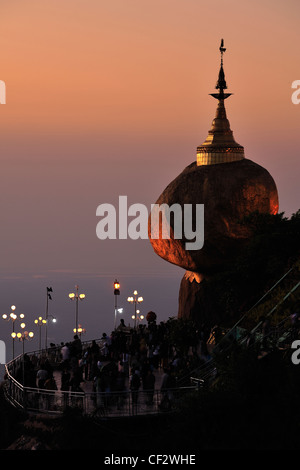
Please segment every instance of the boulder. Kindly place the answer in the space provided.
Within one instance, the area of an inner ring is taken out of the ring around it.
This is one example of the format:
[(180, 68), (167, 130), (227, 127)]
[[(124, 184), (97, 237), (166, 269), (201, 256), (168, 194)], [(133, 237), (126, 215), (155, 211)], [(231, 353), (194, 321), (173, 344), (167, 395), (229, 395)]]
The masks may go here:
[(276, 185), (272, 177), (266, 169), (252, 161), (246, 158), (228, 163), (197, 166), (196, 162), (191, 163), (169, 184), (157, 200), (156, 205), (166, 204), (170, 207), (174, 204), (179, 204), (184, 210), (184, 204), (204, 204), (204, 246), (198, 250), (186, 250), (185, 245), (188, 240), (184, 236), (180, 239), (174, 238), (174, 220), (170, 219), (170, 238), (157, 238), (159, 226), (153, 228), (152, 211), (149, 217), (149, 239), (156, 254), (167, 261), (181, 267), (186, 270), (198, 273), (205, 276), (216, 272), (241, 251), (251, 236), (251, 228), (244, 223), (244, 217), (254, 212), (277, 214), (278, 210), (278, 195)]

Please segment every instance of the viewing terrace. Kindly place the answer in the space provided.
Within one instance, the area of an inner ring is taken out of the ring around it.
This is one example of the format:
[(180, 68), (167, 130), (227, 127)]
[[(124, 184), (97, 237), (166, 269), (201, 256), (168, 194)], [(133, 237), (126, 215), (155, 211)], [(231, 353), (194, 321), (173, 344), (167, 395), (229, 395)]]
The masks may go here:
[[(64, 377), (68, 372), (61, 355), (61, 348), (51, 348), (46, 350), (35, 351), (18, 357), (6, 364), (6, 373), (4, 383), (4, 390), (6, 398), (13, 406), (35, 414), (44, 413), (56, 415), (62, 414), (69, 408), (79, 409), (82, 413), (98, 418), (126, 417), (139, 415), (165, 413), (176, 409), (183, 396), (196, 391), (198, 387), (198, 382), (188, 379), (185, 386), (179, 386), (174, 382), (169, 382), (169, 376), (161, 366), (153, 369), (154, 383), (150, 390), (140, 376), (140, 386), (133, 391), (131, 384), (131, 375), (130, 366), (120, 369), (120, 364), (107, 359), (97, 364), (100, 373), (94, 376), (89, 367), (82, 365), (75, 371), (81, 375), (76, 384), (71, 378), (68, 386), (64, 387)], [(38, 372), (46, 367), (50, 379), (47, 385), (39, 386)], [(82, 344), (84, 352), (91, 346), (92, 342), (86, 342)], [(103, 340), (94, 341), (101, 349), (103, 346)], [(111, 387), (111, 380), (105, 381), (113, 376), (117, 379)], [(121, 375), (123, 380), (120, 387), (118, 379)]]

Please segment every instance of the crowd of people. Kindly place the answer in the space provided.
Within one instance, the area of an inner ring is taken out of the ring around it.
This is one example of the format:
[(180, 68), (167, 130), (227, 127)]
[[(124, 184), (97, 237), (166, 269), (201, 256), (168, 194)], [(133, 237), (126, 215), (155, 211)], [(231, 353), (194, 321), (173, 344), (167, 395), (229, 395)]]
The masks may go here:
[[(199, 349), (197, 346), (189, 348), (185, 356), (169, 341), (167, 326), (162, 322), (158, 325), (154, 322), (145, 326), (140, 325), (139, 329), (131, 329), (125, 326), (124, 321), (121, 320), (119, 327), (109, 335), (103, 333), (99, 341), (93, 340), (87, 347), (76, 334), (73, 341), (62, 345), (60, 349), (62, 378), (61, 383), (64, 390), (72, 380), (71, 391), (82, 391), (81, 382), (86, 381), (92, 381), (94, 393), (109, 395), (113, 392), (120, 392), (131, 391), (133, 404), (137, 401), (138, 392), (142, 390), (146, 392), (148, 405), (152, 403), (154, 392), (157, 388), (164, 392), (180, 386), (189, 385), (190, 371), (200, 363)], [(162, 376), (158, 385), (156, 378), (159, 369)]]
[[(188, 328), (179, 322), (162, 322), (158, 324), (154, 321), (134, 329), (126, 326), (122, 319), (119, 326), (108, 335), (104, 332), (101, 338), (84, 343), (77, 334), (71, 341), (59, 345), (51, 344), (47, 351), (42, 351), (37, 355), (33, 354), (21, 356), (11, 363), (10, 373), (18, 382), (36, 390), (31, 395), (36, 407), (48, 409), (55, 406), (56, 395), (55, 390), (70, 392), (62, 395), (66, 407), (78, 399), (81, 407), (86, 393), (90, 393), (96, 407), (114, 404), (121, 409), (129, 395), (133, 407), (142, 401), (150, 406), (160, 400), (160, 407), (168, 411), (174, 402), (174, 390), (191, 385), (190, 379), (194, 372), (210, 359), (210, 351), (218, 349), (220, 345), (225, 348), (235, 340), (236, 330), (227, 337), (222, 329), (217, 326), (209, 330)], [(261, 347), (266, 349), (271, 329), (268, 319), (260, 318)], [(299, 332), (300, 314), (293, 314), (291, 318), (291, 339), (298, 337)], [(252, 344), (253, 338), (247, 336), (246, 347)], [(39, 390), (46, 390), (47, 394), (41, 394)], [(88, 386), (83, 385), (88, 381)]]
[[(118, 396), (118, 406), (122, 406), (123, 392), (130, 392), (133, 404), (137, 403), (139, 392), (144, 391), (147, 404), (152, 405), (155, 391), (159, 390), (168, 402), (171, 395), (171, 390), (180, 387), (190, 385), (190, 372), (207, 359), (208, 352), (204, 349), (205, 343), (199, 334), (199, 341), (192, 345), (188, 345), (184, 351), (172, 342), (168, 323), (161, 322), (158, 326), (155, 321), (145, 325), (141, 325), (136, 329), (131, 329), (121, 320), (119, 326), (109, 335), (103, 333), (101, 338), (87, 342), (82, 342), (79, 336), (75, 335), (72, 341), (58, 345), (50, 344), (46, 354), (38, 355), (25, 355), (21, 362), (14, 364), (14, 377), (27, 387), (34, 387), (41, 390), (53, 391), (57, 390), (84, 393), (84, 382), (91, 382), (96, 401), (98, 397)], [(55, 369), (60, 374), (58, 386), (55, 380)]]

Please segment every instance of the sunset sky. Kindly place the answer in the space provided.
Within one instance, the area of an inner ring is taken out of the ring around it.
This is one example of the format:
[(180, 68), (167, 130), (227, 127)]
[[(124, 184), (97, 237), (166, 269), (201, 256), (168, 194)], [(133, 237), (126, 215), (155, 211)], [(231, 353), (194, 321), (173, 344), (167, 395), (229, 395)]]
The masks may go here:
[[(160, 321), (176, 315), (179, 284), (185, 271), (162, 260), (155, 254), (147, 240), (99, 241), (96, 236), (96, 207), (103, 202), (117, 205), (119, 195), (127, 195), (129, 203), (143, 203), (150, 208), (163, 190), (185, 167), (196, 159), (196, 149), (205, 139), (215, 113), (216, 103), (208, 94), (214, 92), (220, 60), (218, 48), (222, 37), (225, 42), (224, 66), (228, 88), (233, 95), (226, 103), (227, 113), (236, 141), (244, 146), (246, 157), (265, 167), (273, 176), (279, 192), (280, 211), (289, 216), (300, 208), (300, 162), (299, 147), (300, 105), (291, 103), (292, 82), (300, 78), (299, 45), (300, 4), (298, 0), (205, 1), (196, 0), (0, 0), (0, 79), (6, 83), (6, 105), (0, 105), (0, 207), (1, 221), (0, 306), (1, 316), (13, 304), (27, 315), (28, 322), (45, 311), (45, 287), (51, 285), (55, 291), (50, 311), (60, 319), (49, 336), (54, 342), (72, 338), (74, 307), (67, 298), (77, 282), (88, 297), (80, 306), (80, 321), (87, 329), (86, 339), (97, 337), (113, 326), (113, 281), (117, 277), (121, 284), (120, 302), (126, 309), (126, 324), (130, 319), (126, 298), (136, 288), (145, 299), (143, 311), (155, 310)], [(0, 339), (6, 340), (10, 327), (1, 320)]]

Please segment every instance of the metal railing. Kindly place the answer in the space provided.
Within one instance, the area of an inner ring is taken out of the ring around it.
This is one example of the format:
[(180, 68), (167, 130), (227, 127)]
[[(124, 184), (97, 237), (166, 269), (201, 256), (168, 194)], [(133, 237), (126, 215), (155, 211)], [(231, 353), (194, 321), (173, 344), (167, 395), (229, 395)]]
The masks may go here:
[[(80, 410), (84, 414), (89, 415), (96, 419), (115, 417), (120, 417), (164, 413), (176, 410), (184, 398), (198, 390), (199, 386), (196, 384), (186, 387), (182, 387), (163, 390), (141, 390), (133, 391), (129, 389), (124, 391), (107, 391), (109, 392), (98, 391), (94, 386), (95, 392), (78, 391), (48, 390), (31, 386), (23, 386), (24, 380), (24, 357), (21, 355), (5, 365), (6, 371), (6, 376), (4, 384), (4, 390), (6, 398), (13, 406), (33, 413), (62, 414), (68, 409), (72, 408)], [(45, 357), (45, 351), (40, 351), (41, 359)], [(37, 351), (31, 356), (39, 359)]]
[(184, 397), (196, 390), (196, 386), (171, 389), (166, 391), (154, 390), (147, 390), (115, 392), (95, 392), (91, 393), (64, 391), (52, 391), (35, 388), (24, 387), (14, 380), (10, 380), (6, 386), (6, 395), (8, 399), (13, 405), (35, 413), (61, 414), (68, 409), (73, 408), (79, 409), (83, 413), (97, 418), (106, 417), (119, 417), (163, 413), (176, 410)]

